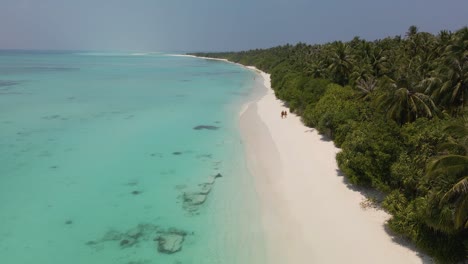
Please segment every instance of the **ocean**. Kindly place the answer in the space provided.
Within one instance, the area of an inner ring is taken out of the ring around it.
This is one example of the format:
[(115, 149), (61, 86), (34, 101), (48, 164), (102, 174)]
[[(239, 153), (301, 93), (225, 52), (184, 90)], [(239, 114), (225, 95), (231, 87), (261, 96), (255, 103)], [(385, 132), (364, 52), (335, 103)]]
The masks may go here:
[(238, 125), (239, 111), (248, 100), (256, 81), (254, 72), (237, 65), (218, 61), (156, 53), (132, 53), (0, 51), (0, 258), (2, 263), (17, 264), (41, 263), (160, 264), (212, 264), (265, 263), (265, 247), (253, 177), (248, 172)]

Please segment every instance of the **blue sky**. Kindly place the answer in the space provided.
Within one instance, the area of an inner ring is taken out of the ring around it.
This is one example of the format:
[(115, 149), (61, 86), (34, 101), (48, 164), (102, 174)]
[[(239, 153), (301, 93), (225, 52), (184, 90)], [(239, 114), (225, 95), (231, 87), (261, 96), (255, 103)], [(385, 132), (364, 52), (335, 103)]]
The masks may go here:
[(307, 0), (177, 0), (0, 0), (0, 49), (132, 50), (149, 51), (209, 51), (242, 50), (256, 48), (264, 48), (289, 43), (296, 43), (300, 41), (308, 43), (322, 43), (335, 40), (349, 40), (356, 36), (371, 40), (396, 35), (403, 35), (410, 25), (416, 25), (423, 31), (436, 33), (443, 29), (455, 30), (468, 25), (468, 0), (389, 0), (385, 1), (373, 0)]

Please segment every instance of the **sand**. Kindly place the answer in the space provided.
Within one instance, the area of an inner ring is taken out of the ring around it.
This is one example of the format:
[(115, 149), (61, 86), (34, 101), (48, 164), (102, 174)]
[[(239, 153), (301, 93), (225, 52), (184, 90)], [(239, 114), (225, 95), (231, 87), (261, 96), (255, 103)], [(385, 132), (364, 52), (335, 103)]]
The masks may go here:
[[(245, 104), (240, 111), (240, 126), (248, 167), (253, 177), (260, 204), (261, 216), (265, 237), (268, 264), (355, 263), (377, 263), (381, 264), (410, 263), (433, 263), (430, 257), (415, 250), (411, 243), (388, 232), (385, 225), (390, 215), (381, 209), (372, 207), (368, 208), (362, 207), (367, 200), (362, 191), (348, 183), (337, 166), (335, 156), (340, 151), (332, 142), (321, 135), (314, 129), (304, 126), (299, 116), (288, 112), (288, 118), (281, 119), (281, 111), (288, 110), (282, 101), (278, 100), (271, 88), (270, 75), (251, 66), (246, 66), (264, 79), (263, 84), (254, 89), (251, 101)], [(186, 55), (179, 55), (228, 62), (228, 60)]]
[(270, 86), (270, 75), (257, 70), (264, 79), (264, 87), (256, 87), (257, 97), (243, 108), (240, 117), (240, 126), (249, 169), (254, 178), (260, 202), (262, 220), (267, 243), (268, 263), (292, 263), (297, 264), (308, 263), (431, 263), (430, 258), (420, 254), (404, 243), (396, 243), (402, 240), (391, 236), (385, 229), (385, 224), (390, 216), (381, 209), (363, 208), (362, 203), (365, 199), (364, 195), (348, 185), (337, 167), (335, 156), (340, 150), (334, 146), (333, 142), (326, 140), (313, 129), (304, 126), (297, 115), (289, 113), (287, 118), (281, 119), (280, 112), (287, 109), (275, 96)]

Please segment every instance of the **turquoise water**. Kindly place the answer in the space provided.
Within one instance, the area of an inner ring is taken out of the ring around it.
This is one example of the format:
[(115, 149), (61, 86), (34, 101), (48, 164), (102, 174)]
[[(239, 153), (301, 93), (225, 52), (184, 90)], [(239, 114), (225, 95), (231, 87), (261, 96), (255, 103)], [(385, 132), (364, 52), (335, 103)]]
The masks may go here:
[[(160, 54), (86, 53), (0, 51), (0, 258), (2, 263), (78, 263), (122, 264), (170, 263), (264, 263), (264, 247), (253, 181), (246, 168), (238, 126), (238, 114), (241, 106), (247, 99), (253, 86), (254, 73), (236, 65), (221, 62)], [(172, 250), (182, 246), (180, 251), (171, 254), (160, 252), (174, 239)], [(194, 201), (190, 195), (201, 193), (205, 199)]]

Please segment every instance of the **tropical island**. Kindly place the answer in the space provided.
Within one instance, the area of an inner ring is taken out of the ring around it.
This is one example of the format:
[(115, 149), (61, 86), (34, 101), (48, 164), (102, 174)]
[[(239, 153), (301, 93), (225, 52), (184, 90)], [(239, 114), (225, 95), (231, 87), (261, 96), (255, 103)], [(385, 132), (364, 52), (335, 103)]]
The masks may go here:
[[(418, 31), (417, 26), (411, 26), (404, 36), (389, 37), (373, 41), (367, 41), (356, 37), (348, 42), (337, 41), (325, 44), (310, 45), (303, 43), (239, 52), (207, 53), (194, 53), (195, 56), (224, 59), (244, 65), (251, 65), (271, 75), (271, 85), (277, 98), (283, 101), (290, 112), (298, 115), (306, 126), (316, 129), (325, 137), (333, 140), (335, 146), (341, 149), (336, 156), (337, 166), (351, 184), (375, 190), (382, 194), (381, 198), (370, 197), (371, 202), (380, 206), (391, 216), (386, 225), (392, 232), (413, 242), (417, 248), (442, 263), (457, 263), (467, 259), (468, 254), (468, 124), (467, 120), (468, 82), (468, 28), (464, 27), (456, 32), (442, 31), (436, 35)], [(337, 194), (329, 193), (330, 199)]]

